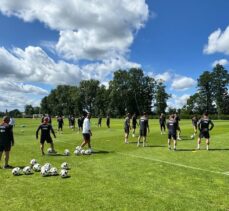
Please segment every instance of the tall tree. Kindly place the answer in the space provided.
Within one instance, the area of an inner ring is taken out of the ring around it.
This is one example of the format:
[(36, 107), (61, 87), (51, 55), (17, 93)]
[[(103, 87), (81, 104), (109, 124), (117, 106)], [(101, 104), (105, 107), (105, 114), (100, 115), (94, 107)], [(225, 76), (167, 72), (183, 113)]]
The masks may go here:
[(212, 74), (208, 71), (204, 71), (202, 75), (201, 74), (198, 80), (198, 86), (197, 84), (199, 96), (201, 100), (199, 107), (203, 110), (211, 114), (216, 112), (214, 104), (213, 105), (214, 100), (213, 89), (213, 85)]
[(163, 82), (164, 81), (159, 80), (158, 82), (157, 80), (156, 89), (155, 98), (156, 104), (155, 102), (156, 108), (156, 112), (157, 114), (164, 113), (165, 113), (165, 111), (167, 107), (167, 100), (169, 99), (170, 95), (166, 93), (165, 86)]
[(225, 113), (225, 108), (229, 106), (227, 105), (229, 104), (225, 105), (225, 102), (227, 102), (228, 94), (228, 89), (227, 89), (229, 82), (229, 76), (228, 72), (222, 65), (218, 64), (214, 67), (212, 74), (211, 72), (212, 78), (212, 89), (215, 103), (216, 103), (217, 112), (219, 115), (223, 113)]

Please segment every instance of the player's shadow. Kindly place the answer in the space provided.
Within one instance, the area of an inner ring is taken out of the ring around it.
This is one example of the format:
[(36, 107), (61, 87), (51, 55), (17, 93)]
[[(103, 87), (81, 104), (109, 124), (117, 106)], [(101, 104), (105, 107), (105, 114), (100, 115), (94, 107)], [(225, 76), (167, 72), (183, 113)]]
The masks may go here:
[(68, 157), (66, 155), (58, 153), (54, 154), (45, 154), (48, 156), (63, 156)]
[(176, 149), (176, 151), (195, 151), (197, 149)]
[(114, 151), (110, 151), (100, 150), (96, 150), (98, 151), (93, 151), (92, 154), (103, 154), (114, 153)]
[(212, 148), (214, 149), (209, 149), (209, 151), (225, 151), (229, 150), (229, 148)]
[(159, 148), (163, 148), (167, 146), (161, 145), (146, 145), (145, 147)]

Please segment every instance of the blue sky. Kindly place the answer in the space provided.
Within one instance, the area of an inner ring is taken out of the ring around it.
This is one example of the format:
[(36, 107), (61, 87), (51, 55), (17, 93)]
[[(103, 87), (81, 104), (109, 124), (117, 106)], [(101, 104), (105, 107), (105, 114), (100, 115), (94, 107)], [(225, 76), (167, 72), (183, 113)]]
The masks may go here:
[(196, 91), (196, 80), (204, 70), (212, 70), (214, 63), (222, 63), (228, 70), (229, 62), (229, 0), (204, 0), (200, 1), (194, 0), (134, 0), (105, 1), (101, 0), (66, 0), (61, 3), (47, 0), (18, 2), (17, 0), (1, 0), (0, 5), (0, 75), (2, 79), (0, 83), (0, 91), (7, 94), (0, 96), (0, 110), (19, 108), (23, 110), (25, 104), (39, 105), (41, 99), (59, 84), (78, 84), (80, 80), (97, 79), (107, 85), (114, 71), (120, 68), (141, 67), (149, 75), (157, 79), (163, 79), (167, 85), (167, 90), (172, 96), (168, 103), (173, 107), (181, 107), (186, 101), (188, 97)]

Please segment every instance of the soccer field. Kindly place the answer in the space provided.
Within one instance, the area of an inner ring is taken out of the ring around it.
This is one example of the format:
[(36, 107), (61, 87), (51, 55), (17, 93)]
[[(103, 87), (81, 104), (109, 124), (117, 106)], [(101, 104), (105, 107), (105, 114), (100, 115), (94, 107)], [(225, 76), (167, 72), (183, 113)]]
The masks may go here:
[[(229, 210), (229, 121), (214, 121), (215, 126), (211, 133), (211, 139), (210, 150), (206, 152), (204, 140), (201, 145), (201, 150), (196, 151), (196, 139), (191, 141), (190, 136), (193, 132), (191, 120), (182, 120), (180, 124), (182, 131), (182, 141), (178, 141), (177, 151), (169, 151), (167, 147), (167, 135), (160, 135), (158, 120), (149, 120), (150, 128), (150, 133), (148, 137), (148, 147), (136, 147), (137, 138), (129, 137), (129, 144), (124, 144), (123, 120), (111, 119), (111, 129), (106, 128), (104, 118), (101, 129), (97, 127), (97, 119), (91, 119), (92, 131), (92, 146), (95, 152), (91, 155), (74, 156), (73, 151), (82, 141), (82, 135), (68, 128), (68, 123), (65, 118), (64, 134), (57, 134), (57, 138), (53, 140), (58, 153), (55, 157), (50, 155), (40, 156), (39, 141), (35, 139), (35, 132), (41, 120), (23, 119), (17, 119), (14, 131), (15, 145), (12, 149), (10, 161), (10, 165), (23, 167), (29, 165), (30, 160), (34, 158), (41, 164), (48, 162), (59, 169), (62, 162), (66, 161), (70, 164), (69, 178), (63, 179), (59, 176), (43, 177), (37, 172), (31, 175), (12, 176), (11, 170), (0, 169), (1, 188), (0, 193), (0, 210), (67, 210), (187, 210)], [(70, 156), (63, 156), (64, 149), (68, 149), (72, 152)], [(53, 118), (53, 124), (56, 132), (57, 123)], [(50, 146), (46, 144), (46, 150)]]

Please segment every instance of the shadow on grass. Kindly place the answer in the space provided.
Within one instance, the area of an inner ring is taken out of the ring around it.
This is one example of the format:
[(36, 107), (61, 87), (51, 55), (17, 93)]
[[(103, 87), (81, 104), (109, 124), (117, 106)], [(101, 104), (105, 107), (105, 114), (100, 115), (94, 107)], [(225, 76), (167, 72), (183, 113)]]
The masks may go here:
[(63, 156), (68, 157), (66, 155), (58, 153), (54, 154), (45, 154), (48, 156)]
[(176, 151), (196, 151), (196, 149), (178, 149), (180, 148), (176, 149)]
[(93, 154), (103, 154), (114, 153), (114, 151), (110, 151), (100, 150), (96, 150), (98, 151), (93, 151), (92, 155)]
[(209, 151), (225, 151), (229, 150), (229, 148), (217, 148), (213, 149), (209, 149)]
[(148, 147), (159, 148), (163, 148), (167, 146), (162, 145), (147, 145), (144, 147)]

